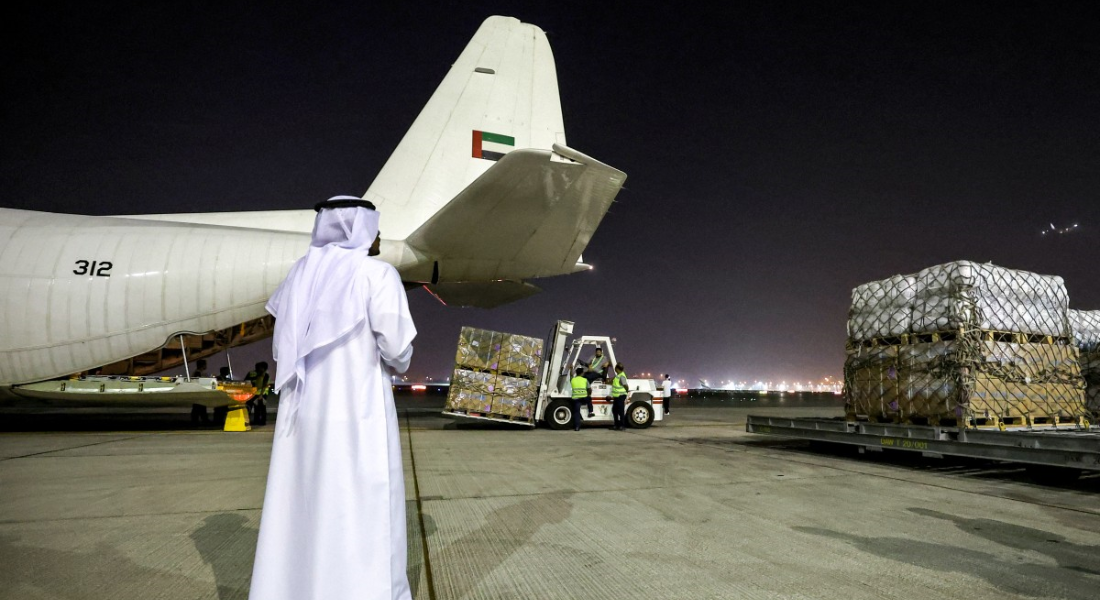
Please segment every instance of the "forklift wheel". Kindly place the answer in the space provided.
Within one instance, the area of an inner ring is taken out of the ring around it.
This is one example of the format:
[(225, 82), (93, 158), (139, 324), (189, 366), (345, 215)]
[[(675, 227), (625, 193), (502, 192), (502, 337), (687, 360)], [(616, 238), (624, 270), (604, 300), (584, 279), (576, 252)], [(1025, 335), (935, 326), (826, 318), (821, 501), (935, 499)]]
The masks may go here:
[(560, 430), (571, 428), (573, 424), (573, 413), (571, 404), (563, 400), (558, 400), (551, 403), (547, 408), (545, 414), (545, 419), (550, 428)]
[(650, 426), (654, 418), (654, 413), (652, 407), (648, 404), (640, 401), (632, 404), (627, 412), (627, 420), (630, 425), (635, 428), (646, 428)]

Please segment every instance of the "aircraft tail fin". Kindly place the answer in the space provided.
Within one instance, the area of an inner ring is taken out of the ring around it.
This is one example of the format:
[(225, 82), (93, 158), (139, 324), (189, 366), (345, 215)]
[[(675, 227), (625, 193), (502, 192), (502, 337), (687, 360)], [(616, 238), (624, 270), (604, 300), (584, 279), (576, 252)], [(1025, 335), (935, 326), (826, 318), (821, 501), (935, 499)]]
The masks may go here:
[(363, 196), (385, 213), (386, 239), (404, 239), (510, 151), (520, 149), (551, 150), (554, 144), (566, 144), (554, 60), (544, 32), (539, 28), (510, 17), (493, 16), (484, 21)]

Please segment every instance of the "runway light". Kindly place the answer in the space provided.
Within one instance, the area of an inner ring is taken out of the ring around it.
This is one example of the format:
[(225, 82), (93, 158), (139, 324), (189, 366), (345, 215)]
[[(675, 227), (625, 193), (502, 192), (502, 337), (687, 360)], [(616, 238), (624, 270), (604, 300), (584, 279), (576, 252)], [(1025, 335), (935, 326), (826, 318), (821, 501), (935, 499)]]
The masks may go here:
[(427, 388), (427, 386), (422, 384), (416, 384), (411, 386), (412, 391), (425, 391)]

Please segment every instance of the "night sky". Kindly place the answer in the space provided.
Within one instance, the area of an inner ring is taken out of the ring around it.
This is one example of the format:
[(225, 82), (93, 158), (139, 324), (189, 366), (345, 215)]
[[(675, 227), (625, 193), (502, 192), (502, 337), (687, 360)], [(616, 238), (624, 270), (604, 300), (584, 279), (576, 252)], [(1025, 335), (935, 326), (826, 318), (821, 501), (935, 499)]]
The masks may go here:
[[(69, 6), (18, 2), (5, 10), (0, 206), (58, 212), (101, 214), (299, 209), (336, 194), (362, 194), (485, 16), (512, 15), (546, 30), (556, 58), (568, 145), (625, 171), (630, 178), (583, 256), (594, 272), (537, 281), (545, 293), (492, 311), (445, 308), (421, 289), (408, 294), (420, 334), (412, 377), (447, 375), (462, 324), (543, 337), (558, 318), (574, 320), (582, 333), (614, 335), (628, 373), (670, 371), (678, 379), (815, 379), (841, 376), (850, 289), (862, 283), (960, 258), (1063, 276), (1074, 308), (1100, 310), (1100, 34), (1089, 3), (1011, 8), (997, 4), (872, 3), (837, 6), (738, 2), (714, 12), (594, 7), (595, 3), (399, 3), (401, 8), (358, 2), (339, 8), (281, 5), (75, 3)], [(1048, 224), (1081, 226), (1072, 235), (1040, 236)], [(267, 342), (239, 352), (248, 359), (265, 355)]]

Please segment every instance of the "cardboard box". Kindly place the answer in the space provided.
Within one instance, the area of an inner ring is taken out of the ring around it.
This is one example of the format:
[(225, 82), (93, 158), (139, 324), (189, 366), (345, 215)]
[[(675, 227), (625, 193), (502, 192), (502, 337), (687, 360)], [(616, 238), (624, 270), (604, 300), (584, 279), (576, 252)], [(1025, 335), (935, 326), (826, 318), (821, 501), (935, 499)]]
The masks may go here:
[(1018, 344), (957, 339), (953, 341), (870, 347), (857, 346), (849, 348), (845, 371), (846, 392), (849, 411), (872, 418), (892, 421), (918, 419), (936, 420), (974, 418), (1058, 417), (1065, 421), (1086, 413), (1085, 381), (1078, 365), (1076, 347), (1057, 344)]
[(503, 337), (501, 333), (469, 327), (465, 327), (461, 330), (455, 362), (457, 367), (478, 370), (497, 370), (501, 344)]
[(543, 340), (514, 334), (503, 334), (498, 368), (499, 372), (520, 377), (537, 378), (541, 367)]
[(487, 413), (491, 411), (492, 405), (492, 398), (495, 391), (495, 382), (496, 376), (490, 373), (481, 372), (464, 369), (456, 369), (453, 373), (447, 401), (445, 405), (446, 410), (452, 410)]

